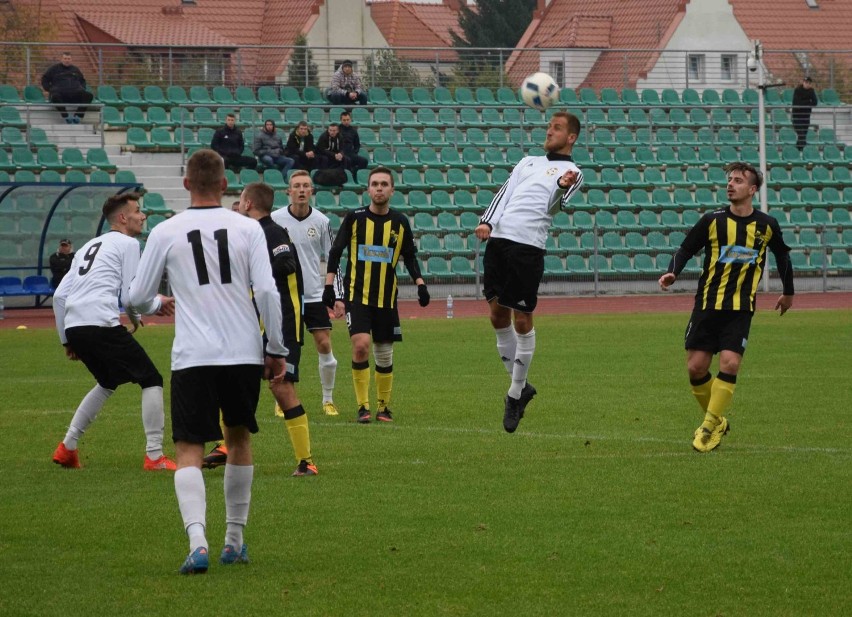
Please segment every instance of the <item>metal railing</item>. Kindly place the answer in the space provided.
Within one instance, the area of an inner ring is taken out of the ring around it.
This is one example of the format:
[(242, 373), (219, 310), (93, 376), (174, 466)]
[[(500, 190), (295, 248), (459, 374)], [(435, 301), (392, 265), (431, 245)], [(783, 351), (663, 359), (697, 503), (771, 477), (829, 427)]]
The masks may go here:
[[(365, 86), (399, 87), (517, 87), (524, 76), (536, 71), (550, 72), (563, 87), (662, 89), (733, 89), (739, 92), (756, 86), (756, 74), (748, 68), (748, 50), (580, 49), (553, 49), (533, 48), (501, 49), (310, 47), (242, 46), (216, 49), (181, 46), (0, 42), (0, 82), (20, 87), (40, 83), (41, 74), (56, 61), (61, 51), (69, 50), (92, 86), (105, 85), (214, 86), (255, 88), (264, 85), (326, 88), (335, 70), (344, 59), (352, 60)], [(843, 100), (852, 101), (852, 50), (776, 50), (763, 52), (769, 82), (783, 81), (793, 88), (806, 74), (814, 78), (818, 89), (834, 88)]]

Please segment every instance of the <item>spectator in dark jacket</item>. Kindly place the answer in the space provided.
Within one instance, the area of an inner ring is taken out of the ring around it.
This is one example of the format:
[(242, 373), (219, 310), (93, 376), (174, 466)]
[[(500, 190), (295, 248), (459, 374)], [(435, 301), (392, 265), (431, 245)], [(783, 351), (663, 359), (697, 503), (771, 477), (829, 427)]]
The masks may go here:
[(306, 121), (300, 121), (297, 126), (291, 133), (285, 147), (285, 155), (293, 159), (295, 162), (294, 168), (309, 171), (314, 169), (317, 161), (316, 157), (314, 139)]
[[(44, 74), (41, 81), (42, 88), (48, 92), (49, 100), (53, 103), (91, 103), (94, 98), (92, 94), (86, 90), (86, 81), (80, 69), (71, 63), (71, 53), (63, 52), (60, 62), (50, 67)], [(79, 124), (87, 109), (79, 106), (73, 116), (69, 115), (65, 106), (57, 104), (57, 109), (68, 124)]]
[(213, 136), (210, 147), (222, 157), (226, 167), (237, 173), (243, 168), (256, 169), (257, 161), (252, 157), (244, 156), (244, 138), (241, 130), (236, 127), (236, 116), (232, 113), (227, 113), (225, 125), (217, 130)]
[(75, 253), (74, 253), (71, 241), (68, 239), (61, 239), (58, 250), (50, 256), (49, 265), (52, 276), (50, 283), (51, 287), (57, 288), (64, 277), (70, 270)]
[(336, 123), (331, 123), (326, 131), (322, 133), (317, 142), (316, 149), (319, 158), (318, 165), (320, 169), (339, 168), (346, 168), (346, 162), (342, 151), (341, 140), (339, 132), (339, 125)]
[(270, 120), (266, 120), (263, 129), (255, 134), (252, 151), (256, 155), (263, 166), (267, 168), (278, 168), (281, 172), (284, 178), (287, 179), (289, 170), (293, 168), (294, 160), (284, 155), (284, 146), (281, 138), (276, 130), (274, 121)]
[(354, 177), (358, 170), (367, 168), (368, 160), (364, 157), (359, 155), (361, 144), (357, 129), (352, 124), (351, 112), (345, 111), (340, 114), (340, 125), (339, 130), (340, 134), (342, 151), (347, 160), (347, 167), (352, 173)]
[(792, 122), (797, 135), (797, 147), (801, 152), (806, 144), (812, 109), (818, 104), (818, 99), (813, 87), (813, 82), (811, 78), (806, 76), (801, 85), (796, 87), (793, 94), (792, 107)]

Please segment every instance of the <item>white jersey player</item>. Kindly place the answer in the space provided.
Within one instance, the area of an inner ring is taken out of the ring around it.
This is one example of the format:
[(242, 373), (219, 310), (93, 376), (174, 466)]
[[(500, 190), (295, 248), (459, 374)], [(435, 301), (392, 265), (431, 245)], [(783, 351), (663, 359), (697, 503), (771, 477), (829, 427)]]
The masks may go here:
[[(332, 350), (330, 333), (332, 326), (327, 308), (322, 301), (325, 279), (325, 269), (319, 266), (326, 261), (333, 239), (328, 217), (310, 206), (313, 185), (310, 175), (304, 171), (297, 171), (290, 176), (289, 185), (290, 206), (272, 213), (272, 219), (287, 231), (298, 253), (304, 284), (304, 319), (307, 329), (312, 334), (318, 354), (319, 371), (323, 398), (323, 410), (328, 415), (339, 415), (338, 410), (333, 400), (337, 362)], [(335, 303), (334, 318), (341, 318), (345, 312), (339, 275), (336, 288), (338, 299)], [(276, 407), (276, 414), (284, 413)]]
[[(225, 565), (249, 561), (242, 535), (249, 511), (253, 467), (250, 434), (258, 431), (255, 415), (264, 368), (276, 380), (282, 379), (287, 348), (283, 345), (280, 299), (272, 274), (264, 233), (257, 223), (220, 206), (226, 183), (222, 158), (212, 150), (200, 149), (188, 160), (184, 186), (190, 191), (191, 207), (157, 226), (149, 236), (137, 275), (130, 288), (130, 303), (143, 309), (151, 304), (165, 272), (176, 299), (176, 322), (172, 358), (172, 424), (178, 469), (175, 475), (175, 488), (191, 551), (179, 571), (184, 574), (207, 572), (209, 563), (206, 533), (206, 494), (201, 468), (205, 442), (223, 438), (218, 416), (221, 411), (228, 457), (224, 479), (227, 531), (219, 562)], [(266, 353), (255, 310), (255, 303), (267, 330)]]
[[(78, 441), (119, 385), (130, 382), (138, 383), (142, 389), (142, 416), (147, 442), (143, 470), (175, 470), (175, 463), (163, 454), (162, 447), (164, 424), (163, 389), (162, 377), (142, 347), (131, 335), (142, 322), (139, 313), (127, 303), (129, 285), (136, 272), (140, 257), (140, 246), (135, 238), (143, 229), (146, 218), (139, 205), (139, 194), (125, 193), (109, 197), (103, 208), (103, 213), (110, 226), (110, 231), (87, 242), (75, 255), (71, 267), (54, 294), (54, 309), (57, 332), (69, 359), (82, 361), (98, 382), (81, 402), (72, 419), (65, 437), (54, 452), (53, 461), (66, 468), (79, 468)], [(174, 299), (157, 296), (149, 306), (149, 313), (172, 314)], [(130, 333), (122, 326), (120, 320), (120, 305), (122, 301), (133, 326)]]
[(557, 112), (551, 117), (544, 145), (546, 156), (525, 157), (518, 163), (481, 218), (474, 234), (481, 240), (489, 240), (484, 255), (484, 295), (489, 304), (491, 323), (496, 332), (498, 353), (512, 380), (504, 405), (504, 429), (511, 433), (515, 431), (527, 405), (537, 392), (527, 381), (528, 370), (535, 348), (535, 335), (532, 314), (536, 306), (538, 289), (543, 273), (546, 240), (552, 217), (583, 184), (583, 175), (570, 156), (580, 132), (580, 123), (576, 116), (565, 112)]

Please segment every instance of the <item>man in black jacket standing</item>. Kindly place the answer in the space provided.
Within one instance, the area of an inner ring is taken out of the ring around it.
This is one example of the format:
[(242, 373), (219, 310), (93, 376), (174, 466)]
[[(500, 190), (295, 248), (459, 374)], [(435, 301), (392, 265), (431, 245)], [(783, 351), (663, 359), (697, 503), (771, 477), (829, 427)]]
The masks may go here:
[[(86, 90), (86, 81), (80, 69), (71, 63), (71, 53), (63, 52), (59, 63), (53, 65), (43, 74), (41, 82), (43, 89), (48, 92), (50, 102), (55, 103), (70, 103), (74, 104), (91, 103), (94, 97), (92, 93)], [(87, 109), (79, 106), (73, 116), (69, 115), (65, 107), (57, 104), (57, 109), (68, 124), (79, 124)]]
[(807, 133), (810, 126), (810, 119), (812, 110), (818, 103), (816, 92), (814, 91), (812, 79), (807, 75), (803, 80), (802, 84), (796, 87), (793, 94), (792, 105), (792, 122), (797, 135), (797, 147), (801, 152), (806, 144), (807, 140)]
[(237, 174), (244, 167), (252, 169), (256, 169), (257, 163), (256, 158), (243, 155), (244, 147), (244, 139), (241, 130), (236, 127), (236, 116), (229, 112), (226, 116), (226, 124), (214, 133), (210, 147), (222, 157), (225, 163), (225, 167), (231, 169)]

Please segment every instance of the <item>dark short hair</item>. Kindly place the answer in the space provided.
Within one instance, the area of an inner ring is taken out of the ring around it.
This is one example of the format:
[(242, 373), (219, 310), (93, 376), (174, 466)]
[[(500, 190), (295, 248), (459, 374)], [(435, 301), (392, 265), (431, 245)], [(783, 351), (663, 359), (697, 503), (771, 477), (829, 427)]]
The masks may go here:
[(341, 119), (345, 116), (351, 117), (351, 112), (347, 110), (345, 110), (340, 113), (340, 117)]
[(381, 166), (373, 168), (369, 173), (368, 178), (368, 186), (373, 175), (380, 173), (384, 173), (389, 175), (391, 182), (391, 186), (394, 186), (394, 175), (392, 170), (386, 167)]
[(809, 76), (805, 76), (803, 80), (803, 81), (811, 83), (813, 82), (812, 78)]
[(254, 182), (245, 186), (244, 190), (244, 194), (247, 199), (251, 200), (254, 206), (265, 213), (271, 213), (274, 200), (274, 189), (266, 183), (260, 182)]
[(236, 117), (235, 113), (232, 112), (228, 112), (226, 115), (227, 118), (232, 118), (236, 119)]
[(339, 124), (335, 122), (330, 122), (328, 126), (329, 128), (334, 127), (339, 127)]
[[(111, 222), (115, 215), (119, 211), (132, 201), (138, 202), (141, 198), (141, 194), (136, 192), (128, 192), (110, 196), (105, 202), (102, 208), (102, 213), (105, 218)], [(68, 242), (70, 244), (66, 239), (64, 242)]]
[(302, 120), (298, 122), (296, 128), (298, 128), (304, 126), (309, 128), (309, 124), (304, 120)]
[[(746, 162), (739, 161), (730, 163), (723, 168), (727, 176), (732, 172), (737, 171), (743, 173), (750, 180), (750, 184), (755, 185), (758, 190), (761, 188), (763, 181), (763, 177), (760, 171), (751, 164)], [(752, 174), (750, 179), (747, 174)]]
[(581, 129), (581, 124), (579, 118), (573, 114), (565, 111), (558, 111), (552, 114), (551, 118), (558, 117), (566, 119), (568, 132), (579, 136)]
[(218, 153), (210, 149), (199, 149), (188, 160), (185, 174), (190, 191), (202, 194), (207, 194), (221, 192), (221, 182), (224, 177), (224, 161)]

